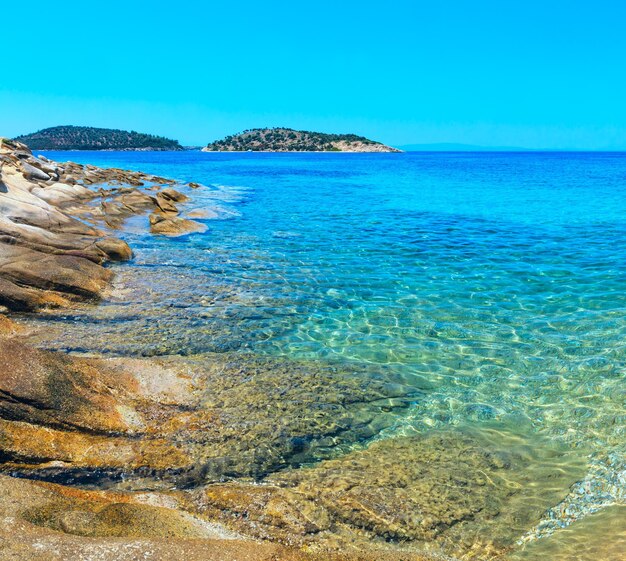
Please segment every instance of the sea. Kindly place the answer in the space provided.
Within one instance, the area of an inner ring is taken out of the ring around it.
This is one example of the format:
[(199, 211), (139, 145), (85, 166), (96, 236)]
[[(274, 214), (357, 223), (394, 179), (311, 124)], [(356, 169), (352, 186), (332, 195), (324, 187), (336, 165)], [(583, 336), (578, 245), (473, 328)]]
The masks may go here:
[[(145, 217), (134, 218), (117, 234), (131, 244), (136, 256), (131, 262), (110, 265), (117, 275), (113, 290), (100, 304), (31, 318), (32, 325), (40, 325), (39, 343), (47, 348), (109, 356), (199, 355), (205, 353), (233, 353), (358, 366), (365, 377), (385, 369), (419, 390), (419, 397), (374, 439), (469, 428), (497, 436), (494, 426), (560, 445), (585, 466), (584, 473), (516, 542), (522, 558), (558, 557), (568, 546), (542, 550), (542, 545), (580, 526), (583, 541), (625, 514), (626, 495), (626, 153), (529, 153), (414, 152), (394, 154), (312, 153), (210, 153), (186, 152), (43, 152), (50, 159), (142, 171), (204, 186), (191, 192), (185, 211), (198, 211), (208, 231), (172, 239), (148, 234)], [(625, 539), (607, 531), (606, 540)]]

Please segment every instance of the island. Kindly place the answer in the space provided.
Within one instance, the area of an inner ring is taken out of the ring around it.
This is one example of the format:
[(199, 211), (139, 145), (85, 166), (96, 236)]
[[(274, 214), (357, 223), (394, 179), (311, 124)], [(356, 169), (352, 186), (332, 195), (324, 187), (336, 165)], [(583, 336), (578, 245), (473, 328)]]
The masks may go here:
[(235, 135), (228, 136), (221, 140), (214, 141), (203, 148), (203, 152), (234, 151), (294, 152), (402, 152), (397, 149), (355, 134), (333, 134), (296, 130), (288, 128), (257, 128), (247, 130)]
[(88, 150), (151, 151), (180, 151), (184, 149), (178, 141), (160, 136), (149, 134), (113, 129), (78, 126), (56, 126), (33, 133), (16, 137), (14, 140), (25, 144), (32, 150), (40, 151), (53, 150)]

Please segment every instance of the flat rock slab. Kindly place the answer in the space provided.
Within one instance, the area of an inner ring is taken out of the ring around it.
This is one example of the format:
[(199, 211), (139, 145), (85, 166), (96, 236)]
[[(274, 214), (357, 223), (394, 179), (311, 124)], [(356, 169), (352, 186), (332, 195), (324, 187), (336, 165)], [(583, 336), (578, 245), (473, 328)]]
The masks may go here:
[[(514, 546), (517, 539), (536, 522), (551, 504), (567, 493), (567, 489), (584, 471), (584, 466), (563, 451), (556, 450), (547, 442), (539, 441), (520, 446), (517, 435), (499, 431), (497, 440), (492, 440), (493, 435), (476, 432), (449, 431), (381, 440), (336, 459), (324, 461), (314, 466), (278, 472), (253, 485), (242, 481), (208, 486), (191, 492), (192, 508), (248, 535), (295, 544), (325, 543), (332, 547), (346, 548), (391, 542), (425, 548), (464, 558), (474, 552), (480, 553), (479, 559), (504, 557)], [(513, 451), (505, 445), (518, 442), (518, 448)]]
[(103, 480), (124, 476), (124, 485), (144, 488), (170, 486), (173, 479), (179, 486), (191, 487), (230, 477), (250, 476), (258, 478), (285, 466), (321, 457), (338, 445), (373, 436), (393, 422), (395, 410), (409, 406), (416, 391), (397, 382), (390, 376), (367, 380), (356, 371), (327, 368), (315, 364), (247, 357), (214, 355), (200, 359), (85, 359), (33, 349), (12, 338), (0, 338), (0, 449), (4, 458), (3, 470), (56, 481)]
[(298, 549), (270, 543), (254, 541), (233, 533), (222, 526), (190, 514), (181, 509), (175, 498), (167, 495), (151, 494), (138, 495), (117, 493), (89, 492), (59, 486), (0, 476), (0, 516), (3, 522), (0, 526), (0, 561), (66, 561), (70, 559), (85, 561), (135, 561), (140, 558), (155, 561), (427, 561), (435, 558), (410, 553), (378, 552), (354, 552), (320, 551), (307, 553)]

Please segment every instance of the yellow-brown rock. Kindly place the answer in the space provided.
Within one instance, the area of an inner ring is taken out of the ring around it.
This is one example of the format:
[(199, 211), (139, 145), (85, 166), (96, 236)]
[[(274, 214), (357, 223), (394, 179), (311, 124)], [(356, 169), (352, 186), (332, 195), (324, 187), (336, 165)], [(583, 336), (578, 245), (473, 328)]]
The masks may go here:
[(336, 551), (320, 548), (309, 552), (272, 543), (255, 541), (232, 532), (223, 526), (189, 513), (182, 508), (174, 494), (97, 492), (87, 491), (51, 484), (17, 479), (0, 475), (0, 517), (3, 522), (0, 526), (0, 561), (66, 561), (73, 558), (88, 561), (135, 561), (140, 558), (156, 561), (434, 561), (438, 557), (407, 552), (363, 551)]
[[(160, 218), (152, 226), (153, 232), (169, 235), (205, 231), (204, 225), (175, 217), (178, 212), (174, 202), (185, 202), (188, 196), (170, 187), (175, 181), (138, 172), (84, 166), (71, 162), (59, 164), (42, 157), (35, 157), (25, 145), (2, 138), (0, 142), (0, 304), (12, 310), (33, 311), (42, 308), (67, 305), (67, 299), (97, 299), (110, 282), (111, 272), (101, 266), (110, 260), (126, 260), (132, 258), (132, 252), (125, 242), (108, 236), (92, 224), (101, 221), (106, 227), (119, 228), (128, 217), (155, 209), (168, 216), (168, 220)], [(154, 184), (147, 189), (157, 189), (156, 197), (136, 189), (146, 183)]]
[(170, 236), (179, 236), (191, 233), (197, 233), (207, 231), (207, 226), (195, 221), (182, 218), (175, 216), (170, 216), (169, 214), (153, 213), (150, 217), (150, 224), (152, 233)]

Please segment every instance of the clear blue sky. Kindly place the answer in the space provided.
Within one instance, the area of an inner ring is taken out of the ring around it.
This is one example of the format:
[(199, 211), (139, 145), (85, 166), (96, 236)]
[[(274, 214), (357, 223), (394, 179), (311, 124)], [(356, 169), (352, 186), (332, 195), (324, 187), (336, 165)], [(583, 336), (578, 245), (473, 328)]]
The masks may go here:
[(355, 132), (392, 144), (448, 142), (545, 148), (626, 149), (626, 2), (622, 0), (529, 0), (335, 1), (298, 2), (258, 1), (100, 2), (6, 0), (1, 6), (2, 68), (0, 72), (0, 135), (12, 136), (59, 124), (91, 125), (135, 130), (172, 136), (185, 144), (201, 144), (245, 128), (277, 125), (331, 132)]

